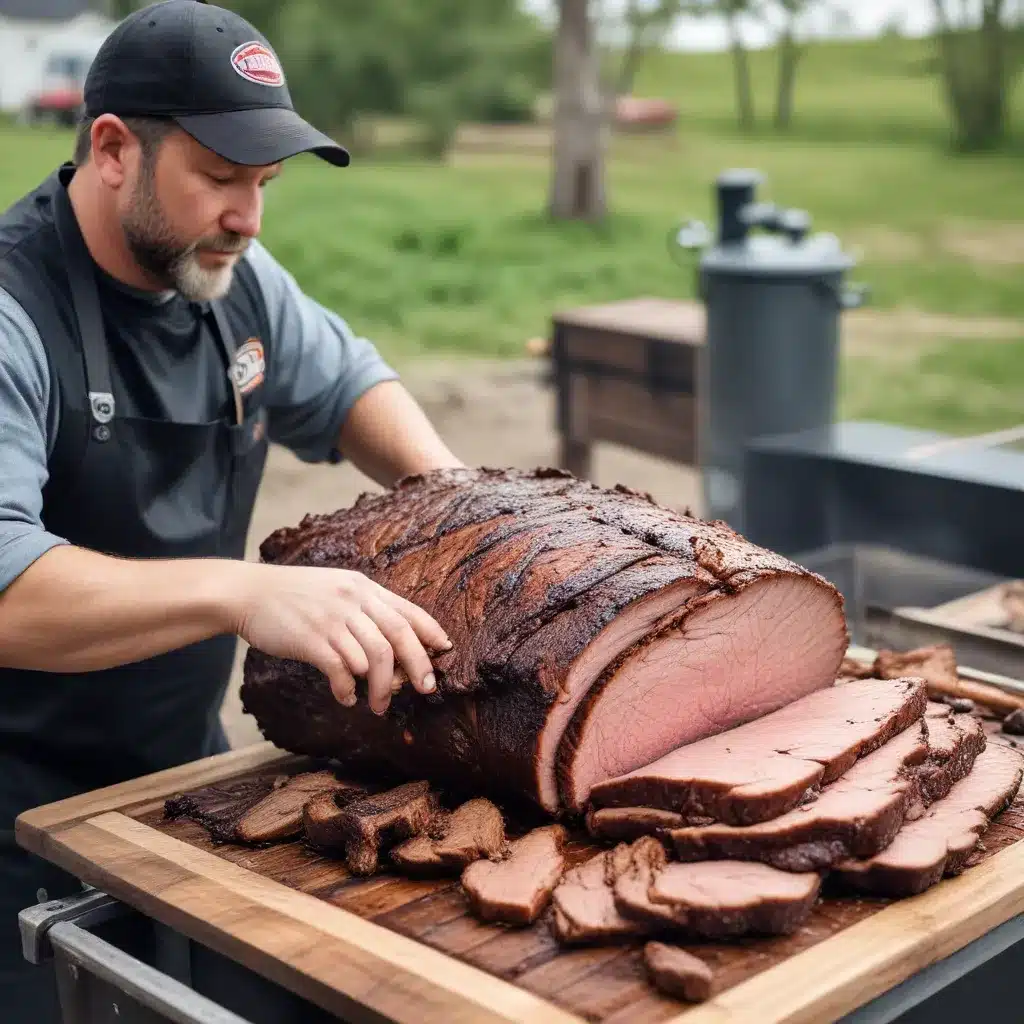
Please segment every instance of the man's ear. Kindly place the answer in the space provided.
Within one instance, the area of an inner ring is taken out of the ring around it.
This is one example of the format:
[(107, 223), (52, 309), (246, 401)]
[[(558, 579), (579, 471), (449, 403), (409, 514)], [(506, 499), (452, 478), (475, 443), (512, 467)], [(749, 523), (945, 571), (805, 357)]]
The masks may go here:
[(128, 128), (121, 119), (111, 114), (104, 114), (96, 118), (91, 127), (92, 160), (100, 177), (107, 186), (114, 189), (120, 188), (131, 174), (140, 155), (138, 143)]

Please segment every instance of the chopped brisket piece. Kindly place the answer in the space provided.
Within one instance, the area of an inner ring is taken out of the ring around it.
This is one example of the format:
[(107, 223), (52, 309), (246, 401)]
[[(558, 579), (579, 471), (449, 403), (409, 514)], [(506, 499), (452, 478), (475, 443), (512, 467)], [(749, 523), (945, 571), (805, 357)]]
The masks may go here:
[(397, 846), (391, 852), (391, 860), (406, 874), (431, 874), (452, 871), (460, 872), (475, 860), (500, 857), (506, 845), (503, 817), (498, 808), (488, 799), (478, 798), (465, 802), (453, 812), (438, 815), (427, 830)]
[(672, 830), (668, 835), (678, 858), (683, 861), (734, 859), (762, 862), (791, 872), (825, 869), (850, 856), (870, 856), (888, 846), (908, 816), (919, 814), (925, 802), (943, 793), (967, 773), (985, 743), (983, 730), (975, 719), (945, 716), (924, 718), (854, 764), (844, 775), (822, 790), (812, 802), (767, 821), (740, 827), (720, 824)]
[(651, 940), (644, 945), (644, 963), (650, 978), (656, 988), (667, 995), (695, 1003), (707, 1000), (712, 994), (714, 977), (711, 967), (698, 957), (682, 949)]
[(670, 863), (654, 875), (648, 894), (652, 903), (669, 906), (685, 933), (712, 939), (718, 939), (749, 934), (790, 934), (800, 926), (812, 910), (821, 886), (821, 876), (815, 872), (798, 873), (780, 870), (762, 863), (747, 861), (706, 861), (697, 863)]
[(843, 861), (833, 870), (833, 877), (854, 889), (877, 895), (900, 897), (914, 895), (932, 886), (943, 877), (960, 873), (988, 823), (1014, 801), (1024, 775), (1024, 761), (1020, 753), (1000, 743), (990, 743), (977, 757), (969, 773), (952, 787), (948, 794), (932, 804), (921, 817), (904, 825), (890, 845), (869, 859)]
[(590, 793), (593, 807), (650, 807), (740, 825), (771, 819), (798, 805), (807, 794), (841, 776), (856, 760), (880, 746), (923, 716), (928, 702), (924, 682), (918, 679), (879, 680), (869, 679), (842, 683), (814, 692), (774, 712), (723, 733), (683, 746), (649, 765), (596, 785)]
[(875, 676), (873, 663), (866, 663), (850, 657), (844, 657), (837, 673), (837, 681), (848, 681), (860, 679), (871, 678)]
[(613, 887), (617, 878), (629, 866), (630, 850), (626, 844), (621, 844), (612, 850), (602, 851), (582, 864), (567, 871), (552, 895), (552, 907), (551, 930), (556, 939), (565, 946), (620, 941), (650, 934), (652, 930), (648, 923), (623, 916), (616, 906)]
[(877, 653), (874, 668), (875, 673), (879, 678), (890, 679), (912, 676), (922, 677), (928, 682), (946, 688), (956, 688), (959, 682), (955, 652), (950, 644), (935, 644), (903, 652), (888, 650), (882, 650)]
[(461, 884), (473, 911), (481, 920), (520, 925), (531, 924), (545, 908), (565, 868), (564, 847), (569, 835), (563, 825), (551, 825), (534, 829), (512, 843), (506, 857), (502, 861), (477, 860), (466, 867), (461, 876)]
[(348, 802), (366, 795), (368, 791), (366, 786), (340, 780), (330, 770), (300, 774), (292, 777), (253, 806), (239, 818), (235, 830), (236, 841), (255, 845), (280, 840), (301, 833), (304, 807), (313, 797), (323, 793), (330, 793), (337, 803)]
[(235, 829), (240, 818), (278, 786), (283, 785), (289, 776), (277, 774), (262, 774), (212, 785), (193, 791), (172, 796), (165, 801), (164, 810), (165, 817), (171, 819), (183, 817), (193, 820), (207, 830), (212, 839), (218, 843), (235, 841)]
[(326, 804), (317, 804), (307, 826), (307, 839), (321, 851), (335, 853), (344, 850), (345, 861), (350, 872), (357, 875), (371, 875), (377, 870), (380, 855), (392, 845), (423, 831), (440, 809), (436, 795), (431, 792), (426, 780), (404, 784), (378, 794), (363, 797), (340, 809), (337, 815), (329, 814)]
[(431, 613), (452, 637), (453, 649), (431, 655), (439, 685), (430, 698), (403, 689), (380, 718), (362, 701), (351, 709), (340, 706), (322, 673), (299, 661), (276, 658), (251, 646), (246, 655), (241, 700), (266, 736), (283, 749), (336, 759), (362, 775), (380, 771), (451, 784), (480, 795), (522, 795), (554, 814), (563, 809), (584, 810), (591, 785), (651, 762), (683, 744), (757, 718), (833, 682), (849, 641), (841, 596), (831, 583), (777, 554), (751, 544), (722, 522), (709, 522), (661, 507), (649, 496), (624, 487), (602, 488), (557, 469), (446, 469), (405, 478), (384, 493), (363, 495), (351, 508), (305, 518), (295, 527), (276, 530), (259, 548), (268, 563), (353, 568)]
[(277, 841), (299, 834), (302, 828), (302, 813), (305, 803), (320, 792), (334, 792), (351, 800), (368, 792), (365, 786), (338, 779), (332, 771), (324, 770), (287, 775), (260, 775), (225, 785), (213, 786), (169, 799), (164, 806), (168, 817), (185, 816), (192, 818), (205, 827), (216, 841), (260, 845)]

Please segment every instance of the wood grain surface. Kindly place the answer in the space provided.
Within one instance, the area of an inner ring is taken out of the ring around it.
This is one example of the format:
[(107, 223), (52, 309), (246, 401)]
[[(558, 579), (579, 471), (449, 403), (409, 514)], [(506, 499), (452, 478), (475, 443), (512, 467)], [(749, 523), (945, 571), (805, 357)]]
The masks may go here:
[[(355, 1009), (409, 1024), (475, 1021), (567, 1022), (713, 1024), (819, 1024), (837, 1019), (1024, 910), (1024, 804), (1018, 801), (990, 826), (969, 870), (913, 898), (899, 901), (853, 898), (827, 892), (798, 933), (787, 937), (684, 945), (714, 967), (718, 995), (696, 1007), (658, 994), (645, 978), (641, 943), (568, 950), (557, 946), (544, 919), (525, 929), (479, 923), (470, 914), (456, 879), (413, 881), (388, 872), (368, 879), (351, 877), (340, 862), (315, 853), (296, 840), (261, 849), (214, 844), (198, 824), (163, 819), (162, 800), (172, 793), (281, 766), (308, 767), (302, 759), (282, 755), (269, 746), (230, 754), (32, 811), (18, 819), (18, 841), (114, 896), (228, 956), (345, 1019), (353, 1019)], [(597, 852), (584, 834), (576, 834), (569, 851), (574, 864)], [(991, 720), (985, 724), (993, 742), (1011, 742)]]

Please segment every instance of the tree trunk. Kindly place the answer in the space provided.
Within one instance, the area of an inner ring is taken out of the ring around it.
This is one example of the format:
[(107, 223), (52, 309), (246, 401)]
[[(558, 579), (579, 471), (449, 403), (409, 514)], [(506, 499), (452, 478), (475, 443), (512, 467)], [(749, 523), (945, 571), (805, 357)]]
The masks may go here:
[(971, 28), (969, 10), (961, 11), (961, 24), (956, 27), (950, 21), (943, 0), (934, 0), (933, 5), (936, 11), (944, 93), (952, 122), (955, 147), (965, 150), (980, 150), (995, 147), (1004, 140), (1006, 131), (1006, 96), (1008, 81), (1006, 62), (1007, 31), (1002, 22), (1004, 0), (983, 0), (980, 26)]
[(779, 40), (779, 59), (778, 86), (775, 119), (775, 128), (785, 132), (790, 126), (792, 118), (795, 78), (800, 51), (794, 36), (794, 19), (790, 18)]
[(726, 18), (734, 61), (738, 119), (740, 127), (745, 131), (751, 131), (755, 124), (755, 113), (750, 78), (748, 57), (739, 32), (738, 20), (735, 13), (726, 13)]
[(549, 202), (550, 215), (557, 219), (600, 220), (606, 213), (606, 195), (604, 157), (606, 128), (597, 49), (588, 10), (588, 0), (560, 0), (560, 19), (555, 43), (554, 66), (555, 104), (554, 116), (553, 169)]

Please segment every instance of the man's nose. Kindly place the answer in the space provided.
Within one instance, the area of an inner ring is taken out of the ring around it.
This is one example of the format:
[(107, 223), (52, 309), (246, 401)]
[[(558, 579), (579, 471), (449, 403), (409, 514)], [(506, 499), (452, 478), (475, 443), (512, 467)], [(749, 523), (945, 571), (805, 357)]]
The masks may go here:
[(255, 189), (251, 192), (247, 191), (234, 199), (231, 206), (222, 218), (222, 226), (224, 230), (252, 238), (258, 236), (261, 224), (262, 208), (262, 195), (259, 189)]

